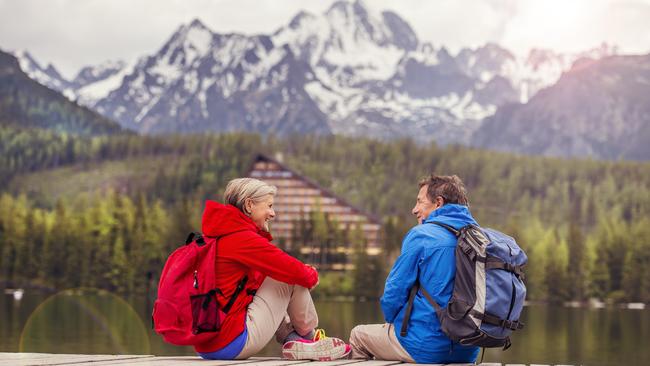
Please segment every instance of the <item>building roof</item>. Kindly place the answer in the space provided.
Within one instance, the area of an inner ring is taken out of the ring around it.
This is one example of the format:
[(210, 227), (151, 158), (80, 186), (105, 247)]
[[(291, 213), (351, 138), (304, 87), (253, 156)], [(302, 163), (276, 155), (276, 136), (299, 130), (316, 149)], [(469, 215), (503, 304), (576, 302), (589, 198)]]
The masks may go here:
[(341, 204), (350, 207), (353, 213), (366, 217), (370, 223), (381, 225), (381, 221), (374, 215), (366, 213), (359, 208), (333, 193), (328, 189), (323, 187), (319, 184), (311, 179), (291, 169), (279, 161), (264, 154), (258, 154), (252, 162), (248, 171), (248, 176), (254, 169), (255, 162), (270, 162), (276, 164), (281, 167), (281, 168), (290, 172), (302, 180), (310, 186), (321, 191), (323, 195), (336, 200)]

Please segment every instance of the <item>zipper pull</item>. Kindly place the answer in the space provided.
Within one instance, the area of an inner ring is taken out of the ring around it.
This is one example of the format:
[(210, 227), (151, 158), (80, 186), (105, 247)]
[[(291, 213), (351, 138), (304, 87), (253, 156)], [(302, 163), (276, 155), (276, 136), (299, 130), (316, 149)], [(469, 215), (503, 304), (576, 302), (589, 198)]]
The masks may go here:
[(196, 269), (194, 272), (194, 278), (193, 287), (196, 289), (198, 289), (198, 272)]

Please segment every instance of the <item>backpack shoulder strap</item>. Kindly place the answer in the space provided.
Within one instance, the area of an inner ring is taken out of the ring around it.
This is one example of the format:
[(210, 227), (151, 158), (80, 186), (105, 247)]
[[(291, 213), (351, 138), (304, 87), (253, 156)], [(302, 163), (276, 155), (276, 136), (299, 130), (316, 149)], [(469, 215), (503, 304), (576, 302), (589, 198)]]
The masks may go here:
[(442, 227), (446, 229), (451, 232), (454, 236), (459, 237), (460, 235), (460, 231), (451, 226), (450, 225), (439, 222), (433, 221), (434, 222), (429, 222), (431, 223)]
[(245, 287), (246, 284), (248, 280), (248, 276), (246, 274), (239, 282), (235, 290), (231, 296), (228, 302), (224, 307), (223, 309), (222, 309), (224, 313), (228, 313), (238, 296)]
[(425, 289), (417, 282), (416, 282), (411, 289), (401, 328), (400, 333), (401, 337), (405, 337), (407, 333), (407, 329), (411, 314), (415, 297), (418, 291), (422, 291), (422, 293), (429, 302), (434, 308), (436, 312), (438, 319), (440, 319), (443, 310)]

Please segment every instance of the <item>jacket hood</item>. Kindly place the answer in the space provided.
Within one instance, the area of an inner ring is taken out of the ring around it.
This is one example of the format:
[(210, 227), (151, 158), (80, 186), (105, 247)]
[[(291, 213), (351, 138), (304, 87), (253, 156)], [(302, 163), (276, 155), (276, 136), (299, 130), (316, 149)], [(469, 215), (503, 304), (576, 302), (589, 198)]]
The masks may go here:
[(202, 219), (202, 234), (209, 237), (220, 237), (237, 232), (244, 231), (253, 231), (263, 236), (269, 240), (272, 240), (271, 234), (258, 228), (251, 219), (234, 206), (230, 205), (226, 205), (213, 201), (207, 199)]
[(441, 207), (433, 211), (423, 223), (440, 222), (446, 224), (458, 229), (470, 224), (479, 225), (477, 223), (471, 214), (467, 206), (456, 204), (446, 204)]

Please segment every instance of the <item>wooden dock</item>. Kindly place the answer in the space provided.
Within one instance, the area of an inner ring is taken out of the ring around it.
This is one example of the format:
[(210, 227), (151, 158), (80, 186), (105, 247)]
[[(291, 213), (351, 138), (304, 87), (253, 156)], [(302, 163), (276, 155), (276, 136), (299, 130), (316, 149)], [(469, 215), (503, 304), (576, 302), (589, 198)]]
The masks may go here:
[[(72, 365), (101, 366), (117, 365), (154, 366), (185, 366), (189, 365), (196, 366), (215, 366), (236, 365), (253, 366), (257, 365), (264, 366), (278, 366), (304, 364), (310, 363), (314, 366), (333, 366), (342, 365), (367, 366), (385, 366), (403, 364), (397, 361), (363, 360), (342, 360), (323, 362), (318, 362), (303, 360), (284, 360), (279, 358), (263, 357), (255, 357), (245, 360), (203, 360), (196, 356), (164, 356), (142, 355), (92, 355), (70, 354), (26, 353), (0, 353), (0, 366), (19, 366)], [(482, 363), (481, 366), (503, 366), (499, 363)], [(526, 366), (523, 364), (505, 364), (504, 366)], [(474, 364), (447, 364), (458, 366), (468, 366)], [(530, 366), (547, 366), (530, 364)], [(441, 366), (442, 364), (431, 365), (429, 366)]]

